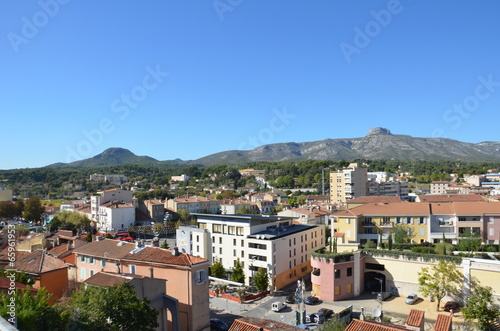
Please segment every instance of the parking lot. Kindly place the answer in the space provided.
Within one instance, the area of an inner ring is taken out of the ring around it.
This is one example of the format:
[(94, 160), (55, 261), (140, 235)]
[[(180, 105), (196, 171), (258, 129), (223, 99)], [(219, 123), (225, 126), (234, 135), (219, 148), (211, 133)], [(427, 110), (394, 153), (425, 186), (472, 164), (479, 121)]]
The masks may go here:
[[(411, 309), (415, 309), (425, 311), (425, 323), (427, 328), (433, 328), (436, 319), (438, 314), (450, 314), (441, 310), (436, 312), (436, 302), (432, 302), (419, 298), (414, 304), (410, 305), (405, 303), (406, 297), (392, 297), (382, 302), (376, 301), (376, 295), (369, 293), (365, 293), (358, 298), (333, 302), (334, 301), (321, 301), (315, 305), (306, 305), (306, 314), (316, 312), (321, 308), (326, 308), (331, 309), (337, 313), (352, 304), (355, 316), (358, 316), (363, 307), (366, 315), (371, 315), (374, 308), (381, 309), (385, 317), (391, 317), (394, 324), (404, 324)], [(295, 324), (297, 304), (287, 304), (287, 307), (278, 312), (272, 311), (271, 307), (273, 302), (279, 301), (284, 302), (287, 296), (291, 291), (286, 292), (279, 292), (254, 301), (241, 304), (230, 300), (219, 298), (211, 298), (210, 301), (212, 317), (216, 317), (221, 319), (230, 324), (237, 318), (241, 316), (246, 316), (273, 320), (288, 324)], [(462, 313), (459, 311), (454, 313), (453, 324), (456, 326), (462, 326), (463, 322)], [(310, 295), (310, 291), (306, 291), (305, 296)], [(314, 330), (315, 323), (310, 323)], [(441, 302), (441, 307), (444, 306), (445, 302)]]

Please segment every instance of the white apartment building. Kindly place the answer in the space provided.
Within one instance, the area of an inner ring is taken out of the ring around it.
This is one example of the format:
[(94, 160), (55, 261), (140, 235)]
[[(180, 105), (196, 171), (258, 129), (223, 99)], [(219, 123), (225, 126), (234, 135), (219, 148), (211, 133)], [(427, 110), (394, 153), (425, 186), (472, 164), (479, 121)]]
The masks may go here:
[(373, 196), (399, 196), (402, 201), (409, 201), (409, 195), (408, 182), (404, 181), (391, 180), (378, 182), (374, 180), (368, 181), (368, 195)]
[(110, 201), (100, 205), (98, 211), (99, 219), (96, 224), (98, 230), (103, 231), (114, 231), (122, 229), (125, 229), (129, 226), (133, 226), (135, 223), (135, 207), (131, 204), (118, 201)]
[(368, 195), (367, 180), (368, 182), (367, 172), (367, 168), (359, 167), (357, 163), (352, 163), (347, 167), (330, 173), (330, 200), (332, 203), (336, 203), (340, 205), (345, 205), (346, 201), (355, 198)]
[(450, 184), (450, 182), (446, 181), (434, 181), (430, 183), (430, 193), (431, 195), (440, 194), (446, 194), (447, 192), (447, 190)]
[(174, 181), (183, 182), (187, 181), (191, 178), (190, 177), (184, 174), (181, 175), (177, 176), (171, 176), (171, 181), (172, 181), (176, 182)]
[(258, 215), (196, 214), (198, 228), (186, 227), (180, 227), (177, 231), (177, 244), (181, 252), (189, 252), (207, 259), (212, 263), (219, 259), (229, 274), (238, 258), (243, 266), (247, 285), (251, 284), (253, 275), (261, 268), (265, 268), (268, 272), (271, 291), (278, 290), (311, 272), (310, 259), (310, 251), (325, 245), (325, 226), (293, 224), (291, 217)]

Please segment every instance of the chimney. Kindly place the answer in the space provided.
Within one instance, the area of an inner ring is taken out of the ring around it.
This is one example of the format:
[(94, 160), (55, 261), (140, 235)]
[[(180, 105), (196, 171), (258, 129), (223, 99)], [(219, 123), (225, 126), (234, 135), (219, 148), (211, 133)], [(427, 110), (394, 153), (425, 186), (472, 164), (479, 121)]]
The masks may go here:
[(174, 247), (172, 251), (172, 252), (174, 256), (178, 256), (180, 255), (178, 247)]

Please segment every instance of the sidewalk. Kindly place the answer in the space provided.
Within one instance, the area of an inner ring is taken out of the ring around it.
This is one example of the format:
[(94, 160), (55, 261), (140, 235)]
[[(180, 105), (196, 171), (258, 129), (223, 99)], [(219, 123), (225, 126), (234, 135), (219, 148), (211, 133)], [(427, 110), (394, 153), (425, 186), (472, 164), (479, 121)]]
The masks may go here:
[(238, 315), (255, 308), (259, 304), (267, 301), (272, 299), (274, 297), (271, 295), (267, 295), (267, 296), (253, 300), (242, 303), (219, 297), (210, 297), (209, 301), (209, 305), (211, 310), (215, 310), (219, 313), (225, 312)]

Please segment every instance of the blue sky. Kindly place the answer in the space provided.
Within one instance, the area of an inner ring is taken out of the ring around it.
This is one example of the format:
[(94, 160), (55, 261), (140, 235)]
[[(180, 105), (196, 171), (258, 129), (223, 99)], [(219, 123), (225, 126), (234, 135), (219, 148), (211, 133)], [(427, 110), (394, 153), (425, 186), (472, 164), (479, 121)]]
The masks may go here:
[(0, 3), (0, 74), (1, 90), (0, 169), (37, 167), (91, 157), (110, 147), (120, 147), (161, 160), (198, 158), (221, 151), (252, 148), (268, 143), (313, 141), (329, 138), (363, 137), (369, 129), (379, 126), (390, 129), (394, 134), (405, 134), (417, 137), (445, 137), (473, 143), (500, 140), (495, 124), (500, 116), (500, 26), (498, 1), (344, 1), (336, 0), (300, 1), (226, 0), (204, 1), (76, 1), (62, 0), (8, 1)]

